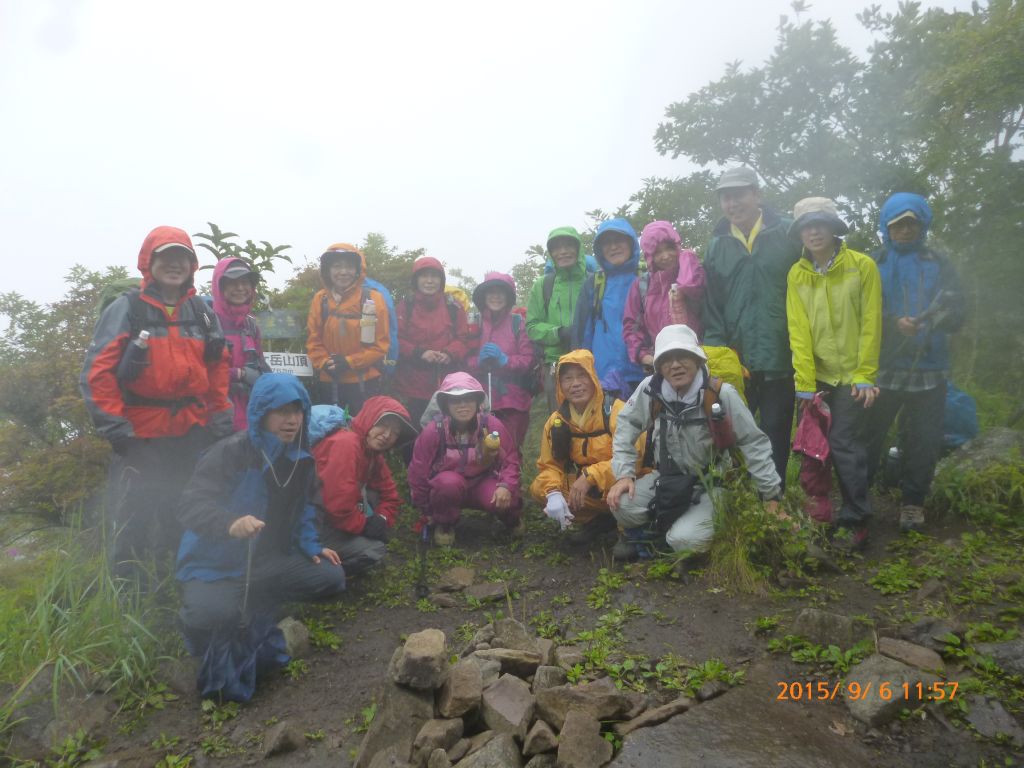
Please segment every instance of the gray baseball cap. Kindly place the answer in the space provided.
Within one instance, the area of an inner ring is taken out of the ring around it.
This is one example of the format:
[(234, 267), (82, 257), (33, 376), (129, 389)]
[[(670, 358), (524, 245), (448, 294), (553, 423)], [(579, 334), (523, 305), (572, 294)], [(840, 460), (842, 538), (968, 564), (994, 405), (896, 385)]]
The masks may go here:
[(716, 188), (716, 192), (731, 188), (753, 187), (757, 188), (759, 184), (756, 172), (751, 168), (744, 166), (738, 166), (727, 170), (723, 173)]

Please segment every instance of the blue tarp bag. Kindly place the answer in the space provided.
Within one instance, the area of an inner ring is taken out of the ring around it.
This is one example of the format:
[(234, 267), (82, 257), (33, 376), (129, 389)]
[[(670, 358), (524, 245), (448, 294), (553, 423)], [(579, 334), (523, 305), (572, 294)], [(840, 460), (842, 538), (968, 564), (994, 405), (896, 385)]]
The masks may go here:
[(951, 450), (957, 448), (969, 440), (977, 436), (979, 428), (976, 405), (974, 400), (970, 395), (947, 382), (944, 422), (944, 445), (946, 449)]

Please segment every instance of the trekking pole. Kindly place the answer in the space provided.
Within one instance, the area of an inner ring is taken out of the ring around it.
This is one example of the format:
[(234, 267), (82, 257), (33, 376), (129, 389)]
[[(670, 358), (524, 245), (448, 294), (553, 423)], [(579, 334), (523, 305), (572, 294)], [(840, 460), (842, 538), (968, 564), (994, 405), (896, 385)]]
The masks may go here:
[(252, 560), (255, 538), (248, 538), (245, 577), (241, 610), (240, 624), (244, 627), (246, 624), (246, 615), (250, 589), (251, 573)]
[(493, 412), (492, 385), (492, 372), (490, 366), (488, 366), (487, 375), (487, 385), (488, 389), (487, 393), (488, 401), (488, 410)]
[(417, 598), (422, 599), (428, 597), (430, 591), (427, 585), (427, 549), (429, 545), (430, 535), (430, 527), (429, 522), (425, 519), (421, 527), (420, 545), (419, 570), (415, 592)]

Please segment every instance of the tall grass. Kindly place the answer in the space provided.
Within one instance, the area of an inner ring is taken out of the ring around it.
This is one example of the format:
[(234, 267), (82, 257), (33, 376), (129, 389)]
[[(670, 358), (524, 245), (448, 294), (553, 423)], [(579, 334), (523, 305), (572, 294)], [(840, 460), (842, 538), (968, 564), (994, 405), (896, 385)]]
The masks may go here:
[(112, 578), (102, 546), (96, 546), (99, 536), (76, 525), (68, 531), (66, 541), (47, 557), (6, 573), (0, 596), (0, 624), (5, 630), (0, 648), (0, 683), (9, 686), (10, 692), (0, 704), (0, 736), (11, 729), (17, 705), (26, 703), (27, 690), (39, 691), (37, 680), (42, 676), (55, 704), (68, 686), (112, 693), (127, 702), (134, 694), (141, 696), (152, 681), (159, 658), (177, 649), (177, 633), (172, 631), (172, 611), (176, 601), (172, 585), (163, 582), (143, 595), (132, 585)]

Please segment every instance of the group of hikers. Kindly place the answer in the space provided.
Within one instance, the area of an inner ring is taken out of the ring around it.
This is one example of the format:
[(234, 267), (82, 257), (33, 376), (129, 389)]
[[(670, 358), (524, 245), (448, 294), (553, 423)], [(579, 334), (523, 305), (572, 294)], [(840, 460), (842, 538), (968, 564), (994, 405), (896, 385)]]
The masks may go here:
[[(548, 400), (535, 478), (527, 492), (572, 542), (588, 545), (618, 532), (613, 552), (620, 560), (651, 556), (658, 548), (697, 553), (709, 547), (725, 468), (743, 466), (770, 514), (779, 516), (791, 449), (804, 453), (800, 475), (811, 519), (834, 529), (833, 546), (851, 551), (864, 545), (872, 512), (868, 491), (897, 415), (902, 453), (900, 528), (915, 531), (924, 525), (923, 505), (939, 455), (949, 358), (947, 336), (964, 322), (964, 295), (950, 260), (926, 245), (933, 214), (923, 196), (900, 192), (881, 207), (882, 245), (871, 257), (846, 247), (847, 228), (831, 198), (805, 197), (788, 217), (763, 206), (757, 173), (739, 166), (723, 172), (716, 189), (722, 216), (700, 260), (669, 221), (653, 221), (638, 234), (623, 217), (603, 221), (595, 235), (591, 260), (573, 227), (553, 229), (547, 241), (547, 270), (527, 291), (524, 311), (512, 276), (489, 271), (466, 307), (447, 287), (444, 266), (431, 256), (415, 259), (407, 297), (397, 300), (368, 274), (365, 256), (352, 244), (335, 243), (319, 257), (323, 287), (311, 298), (306, 349), (317, 376), (311, 391), (292, 375), (269, 372), (252, 309), (260, 276), (241, 258), (223, 258), (214, 269), (211, 303), (195, 295), (198, 261), (189, 236), (181, 229), (159, 226), (146, 237), (137, 259), (143, 282), (103, 309), (81, 375), (81, 390), (99, 433), (113, 445), (108, 496), (115, 572), (128, 575), (145, 558), (175, 543), (182, 594), (181, 622), (190, 647), (200, 654), (216, 626), (237, 621), (242, 606), (327, 598), (344, 590), (346, 577), (379, 563), (402, 504), (385, 457), (399, 450), (408, 469), (409, 503), (436, 545), (453, 546), (462, 509), (483, 509), (513, 536), (523, 533), (522, 448), (535, 395)], [(834, 510), (830, 496), (834, 468), (843, 502)]]

